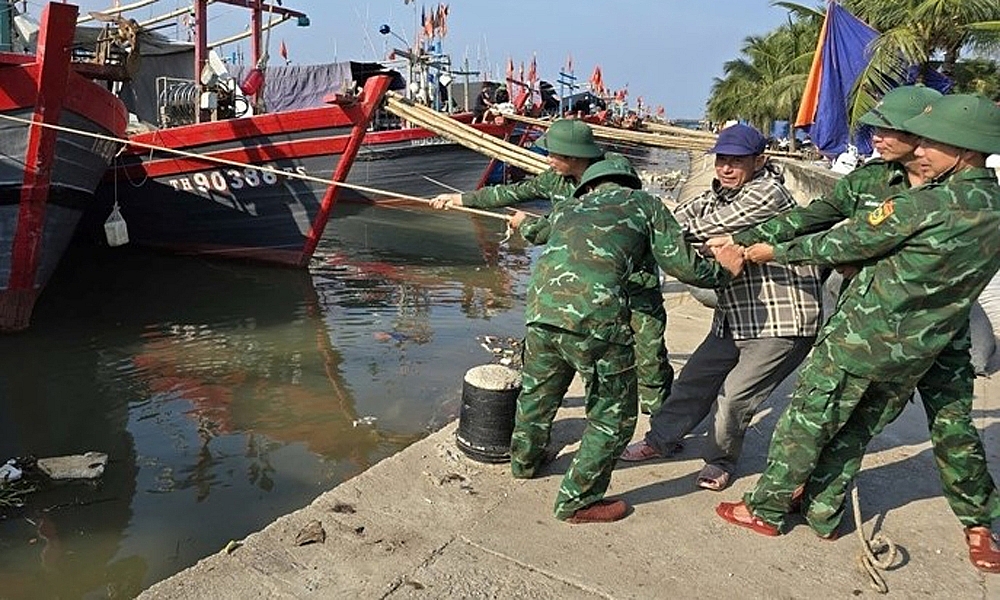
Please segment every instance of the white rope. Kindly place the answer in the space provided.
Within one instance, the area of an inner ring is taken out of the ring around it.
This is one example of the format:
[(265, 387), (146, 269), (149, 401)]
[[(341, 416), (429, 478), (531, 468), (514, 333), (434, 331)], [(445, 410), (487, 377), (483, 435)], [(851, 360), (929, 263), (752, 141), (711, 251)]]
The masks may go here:
[[(426, 204), (433, 200), (349, 183), (345, 181), (338, 182), (295, 172), (289, 172), (266, 166), (247, 163), (155, 145), (47, 123), (38, 122), (0, 113), (0, 118), (19, 123), (44, 127), (58, 131), (114, 142), (130, 146), (162, 152), (213, 163), (243, 168), (251, 168), (278, 176), (345, 188), (391, 198), (404, 199)], [(508, 216), (484, 210), (461, 206), (451, 206), (449, 210), (456, 210), (498, 219), (509, 220)]]
[(856, 481), (852, 490), (852, 503), (857, 535), (863, 549), (857, 558), (862, 569), (869, 577), (871, 587), (879, 593), (884, 594), (888, 592), (888, 585), (880, 572), (889, 569), (893, 564), (897, 555), (897, 548), (894, 542), (884, 533), (874, 533), (870, 539), (865, 535), (861, 514), (858, 487)]

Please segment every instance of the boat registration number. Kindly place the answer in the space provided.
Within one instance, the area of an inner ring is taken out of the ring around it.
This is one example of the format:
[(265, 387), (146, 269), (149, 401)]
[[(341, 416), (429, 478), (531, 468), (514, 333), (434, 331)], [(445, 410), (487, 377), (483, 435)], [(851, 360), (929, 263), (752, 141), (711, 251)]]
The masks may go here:
[[(247, 188), (276, 185), (281, 179), (289, 179), (272, 171), (249, 167), (244, 168), (233, 168), (205, 171), (168, 179), (167, 183), (177, 191), (200, 192), (208, 192), (212, 191), (225, 193)], [(279, 170), (290, 174), (307, 175), (306, 169), (301, 166), (280, 168), (269, 166), (269, 168)]]

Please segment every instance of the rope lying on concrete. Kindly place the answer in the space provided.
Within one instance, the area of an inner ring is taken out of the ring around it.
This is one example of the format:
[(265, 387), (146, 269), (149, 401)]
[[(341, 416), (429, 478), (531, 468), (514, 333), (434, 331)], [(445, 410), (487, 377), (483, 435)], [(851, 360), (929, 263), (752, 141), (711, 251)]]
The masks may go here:
[(859, 495), (857, 483), (855, 483), (852, 492), (852, 505), (857, 534), (861, 544), (862, 549), (857, 558), (862, 570), (866, 572), (870, 579), (869, 583), (873, 589), (883, 594), (888, 593), (888, 586), (880, 572), (889, 569), (895, 561), (898, 551), (896, 544), (886, 535), (880, 532), (869, 538), (865, 534), (861, 515)]

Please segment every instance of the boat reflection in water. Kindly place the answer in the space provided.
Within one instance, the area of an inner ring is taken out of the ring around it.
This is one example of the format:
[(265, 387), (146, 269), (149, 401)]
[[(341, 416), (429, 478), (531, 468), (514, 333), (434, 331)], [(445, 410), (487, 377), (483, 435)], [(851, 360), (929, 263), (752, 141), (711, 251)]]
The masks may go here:
[[(436, 244), (448, 234), (380, 232), (365, 245), (335, 232), (365, 222), (372, 236), (381, 208), (371, 206), (330, 228), (310, 271), (244, 265), (233, 262), (151, 254), (132, 248), (75, 250), (51, 282), (51, 292), (38, 303), (33, 330), (0, 340), (0, 457), (71, 454), (93, 449), (110, 453), (107, 473), (94, 484), (74, 482), (42, 489), (29, 496), (28, 505), (0, 523), (0, 596), (30, 597), (133, 596), (136, 592), (241, 538), (418, 439), (457, 415), (463, 371), (493, 358), (479, 347), (478, 334), (521, 336), (523, 287), (530, 260), (524, 249), (499, 245), (503, 232), (486, 227), (479, 242)], [(427, 252), (407, 251), (406, 239)]]

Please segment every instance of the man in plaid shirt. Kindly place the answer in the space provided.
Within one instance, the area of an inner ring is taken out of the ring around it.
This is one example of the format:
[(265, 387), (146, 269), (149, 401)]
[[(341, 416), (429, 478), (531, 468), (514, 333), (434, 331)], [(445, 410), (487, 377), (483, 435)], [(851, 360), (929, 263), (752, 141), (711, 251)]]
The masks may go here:
[[(821, 308), (821, 275), (817, 267), (788, 266), (772, 264), (750, 265), (727, 286), (720, 288), (711, 331), (686, 363), (661, 409), (651, 417), (651, 428), (643, 440), (629, 445), (620, 459), (632, 462), (667, 456), (688, 433), (707, 416), (717, 399), (719, 404), (703, 455), (706, 464), (698, 478), (698, 486), (717, 491), (726, 488), (740, 456), (745, 432), (757, 408), (808, 354), (818, 330)], [(721, 131), (714, 149), (716, 178), (709, 191), (677, 208), (675, 216), (691, 242), (704, 242), (713, 237), (739, 232), (796, 206), (780, 175), (763, 154), (767, 140), (754, 128), (738, 124)]]

